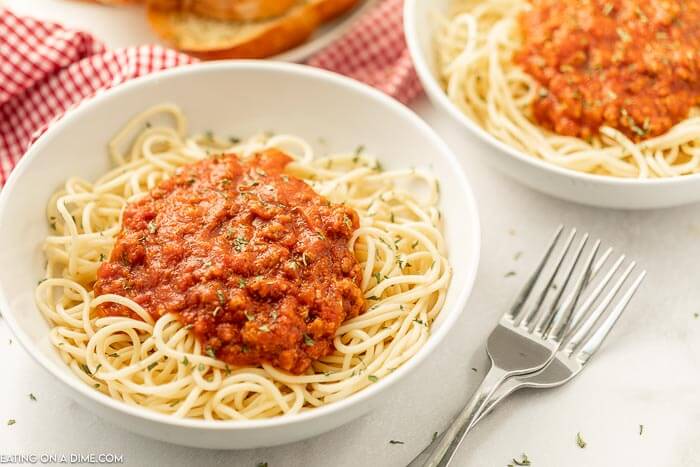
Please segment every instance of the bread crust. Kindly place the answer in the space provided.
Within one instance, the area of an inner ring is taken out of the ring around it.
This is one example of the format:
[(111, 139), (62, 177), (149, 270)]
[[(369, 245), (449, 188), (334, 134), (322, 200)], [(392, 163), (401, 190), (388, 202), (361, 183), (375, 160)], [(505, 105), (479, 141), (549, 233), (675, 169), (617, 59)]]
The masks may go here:
[(177, 11), (190, 12), (205, 17), (222, 20), (251, 21), (266, 19), (282, 15), (291, 9), (297, 0), (146, 0), (149, 7), (165, 11)]
[[(297, 0), (296, 5), (283, 16), (270, 20), (258, 22), (246, 22), (220, 21), (201, 18), (189, 12), (175, 11), (166, 11), (148, 5), (148, 19), (151, 26), (159, 37), (181, 51), (201, 59), (210, 60), (240, 58), (266, 58), (283, 52), (305, 42), (322, 23), (331, 20), (355, 6), (359, 0)], [(242, 38), (234, 38), (235, 34), (227, 34), (228, 30), (233, 33), (243, 28), (250, 32)], [(212, 29), (210, 36), (197, 38), (194, 32), (195, 27), (200, 37)], [(217, 33), (223, 37), (216, 39)]]

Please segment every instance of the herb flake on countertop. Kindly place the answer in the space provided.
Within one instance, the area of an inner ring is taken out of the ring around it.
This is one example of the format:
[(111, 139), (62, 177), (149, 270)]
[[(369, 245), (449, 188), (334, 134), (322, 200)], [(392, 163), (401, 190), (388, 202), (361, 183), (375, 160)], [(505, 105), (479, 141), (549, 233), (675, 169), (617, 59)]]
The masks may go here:
[(514, 271), (510, 271), (508, 272), (503, 276), (506, 278), (511, 277), (516, 275), (516, 272)]
[(639, 435), (641, 436), (643, 433), (644, 429), (644, 425), (642, 424), (640, 424), (639, 427)]
[(38, 401), (37, 400), (36, 396), (32, 393), (31, 393), (28, 395), (30, 400), (34, 401)]
[(268, 462), (259, 462), (256, 467), (268, 467)]
[(520, 460), (518, 460), (514, 458), (512, 460), (515, 466), (528, 466), (532, 465), (531, 462), (528, 457), (525, 453), (523, 453)]
[(576, 442), (579, 448), (585, 448), (587, 444), (583, 439), (580, 432), (578, 432), (576, 438)]
[(16, 422), (16, 420), (14, 419), (10, 419), (7, 421), (7, 425), (10, 426), (15, 424)]
[(406, 444), (402, 441), (398, 440), (391, 440), (390, 439), (389, 444), (399, 444), (401, 445)]

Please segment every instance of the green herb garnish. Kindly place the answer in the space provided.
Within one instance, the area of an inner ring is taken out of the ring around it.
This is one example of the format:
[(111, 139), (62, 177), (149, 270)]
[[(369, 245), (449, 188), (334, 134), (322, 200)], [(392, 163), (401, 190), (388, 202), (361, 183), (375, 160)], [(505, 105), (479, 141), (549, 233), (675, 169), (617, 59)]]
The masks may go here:
[(219, 289), (220, 290), (217, 290), (216, 294), (219, 302), (222, 306), (226, 304), (226, 299), (223, 291)]
[(304, 341), (305, 345), (309, 346), (313, 346), (315, 343), (314, 339), (309, 336), (308, 334), (304, 334)]
[(233, 240), (234, 248), (237, 252), (242, 252), (245, 247), (247, 246), (248, 242), (248, 240), (243, 237), (240, 237), (240, 236)]
[(522, 456), (521, 460), (518, 460), (514, 458), (512, 459), (514, 464), (518, 466), (529, 466), (531, 465), (531, 461), (529, 460), (527, 455), (523, 453)]

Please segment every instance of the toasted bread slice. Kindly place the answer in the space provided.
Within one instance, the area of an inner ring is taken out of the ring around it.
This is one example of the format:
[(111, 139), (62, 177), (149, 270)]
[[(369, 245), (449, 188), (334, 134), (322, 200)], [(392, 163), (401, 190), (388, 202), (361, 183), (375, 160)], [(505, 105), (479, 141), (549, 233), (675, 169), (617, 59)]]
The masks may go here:
[(116, 6), (134, 4), (143, 2), (140, 0), (78, 0), (88, 3), (97, 3), (109, 6)]
[(167, 11), (188, 11), (200, 16), (223, 20), (232, 20), (245, 21), (266, 19), (282, 15), (294, 6), (297, 0), (147, 0), (148, 5), (156, 9)]
[(201, 17), (190, 12), (176, 11), (165, 11), (149, 6), (148, 11), (148, 18), (152, 28), (161, 38), (181, 51), (202, 59), (255, 58), (264, 58), (284, 52), (302, 43), (324, 22), (332, 19), (355, 6), (358, 0), (296, 0), (294, 6), (283, 15), (272, 19), (251, 22), (215, 20)]

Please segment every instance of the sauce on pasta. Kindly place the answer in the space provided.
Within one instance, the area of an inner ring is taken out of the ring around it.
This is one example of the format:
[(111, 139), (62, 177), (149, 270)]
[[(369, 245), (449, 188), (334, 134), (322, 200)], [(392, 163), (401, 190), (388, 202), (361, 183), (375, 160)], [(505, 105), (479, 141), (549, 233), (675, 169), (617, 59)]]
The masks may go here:
[[(298, 178), (281, 173), (292, 158), (278, 150), (268, 149), (243, 162), (236, 155), (225, 155), (179, 168), (173, 177), (163, 182), (143, 198), (128, 205), (124, 212), (122, 228), (110, 257), (98, 270), (94, 295), (117, 294), (137, 302), (156, 319), (168, 313), (176, 313), (183, 324), (190, 325), (208, 355), (234, 365), (256, 365), (264, 362), (296, 374), (303, 373), (312, 362), (332, 352), (334, 335), (343, 322), (358, 315), (364, 308), (360, 266), (348, 246), (349, 238), (359, 226), (359, 217), (352, 208), (331, 204)], [(108, 316), (136, 316), (124, 306), (110, 302), (99, 305), (99, 313)]]
[(596, 134), (601, 126), (615, 127), (636, 142), (665, 133), (674, 125), (687, 117), (690, 109), (700, 101), (700, 0), (695, 0), (531, 0), (532, 8), (519, 16), (524, 43), (515, 60), (542, 85), (533, 106), (534, 117), (539, 124), (559, 134), (587, 139)]

